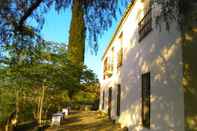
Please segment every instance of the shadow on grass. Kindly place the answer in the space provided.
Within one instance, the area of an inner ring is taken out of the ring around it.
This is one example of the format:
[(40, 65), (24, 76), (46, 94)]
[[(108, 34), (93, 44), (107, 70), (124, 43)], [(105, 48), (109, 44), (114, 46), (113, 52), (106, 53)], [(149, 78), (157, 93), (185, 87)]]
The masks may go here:
[(61, 126), (57, 129), (55, 130), (58, 131), (90, 131), (107, 131), (111, 130), (116, 131), (122, 131), (122, 130), (118, 124), (113, 124), (113, 122), (106, 117), (108, 116), (103, 117), (99, 116), (100, 115), (96, 112), (81, 112), (70, 116), (62, 122)]
[(77, 116), (73, 117), (64, 119), (64, 121), (60, 123), (63, 125), (69, 124), (72, 123), (79, 122), (80, 120), (81, 119)]
[(17, 125), (17, 128), (16, 126), (15, 131), (26, 131), (32, 129), (38, 125), (35, 121), (29, 121), (31, 122), (27, 122)]
[(72, 131), (80, 131), (87, 130), (85, 131), (89, 130), (94, 131), (94, 130), (97, 131), (101, 130), (104, 131), (114, 130), (112, 131), (120, 130), (118, 126), (113, 125), (113, 123), (106, 120), (103, 120), (103, 121), (91, 123), (83, 124), (79, 124), (67, 126), (60, 129), (57, 131), (65, 131), (63, 130)]

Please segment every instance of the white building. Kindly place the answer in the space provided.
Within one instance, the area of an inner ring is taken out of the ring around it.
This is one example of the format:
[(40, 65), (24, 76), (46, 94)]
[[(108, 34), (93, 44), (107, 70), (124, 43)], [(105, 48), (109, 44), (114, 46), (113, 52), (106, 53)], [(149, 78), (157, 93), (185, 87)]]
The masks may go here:
[[(107, 112), (110, 118), (121, 124), (122, 127), (128, 127), (129, 130), (134, 131), (172, 131), (197, 130), (197, 83), (197, 70), (196, 72), (197, 62), (190, 60), (197, 56), (194, 51), (197, 51), (197, 45), (189, 41), (193, 48), (185, 46), (181, 40), (181, 34), (178, 28), (177, 22), (172, 22), (169, 30), (166, 30), (165, 23), (164, 21), (159, 23), (160, 28), (157, 27), (156, 18), (160, 14), (160, 10), (159, 6), (150, 5), (148, 0), (133, 0), (129, 6), (118, 27), (102, 58), (103, 80), (101, 80), (100, 111)], [(188, 95), (184, 88), (187, 86), (195, 92), (192, 97)], [(188, 66), (193, 72), (191, 78), (187, 78), (187, 70)], [(197, 27), (193, 30), (195, 37), (197, 34)], [(192, 79), (189, 82), (193, 84), (188, 84), (188, 79)], [(192, 115), (189, 114), (193, 111)]]

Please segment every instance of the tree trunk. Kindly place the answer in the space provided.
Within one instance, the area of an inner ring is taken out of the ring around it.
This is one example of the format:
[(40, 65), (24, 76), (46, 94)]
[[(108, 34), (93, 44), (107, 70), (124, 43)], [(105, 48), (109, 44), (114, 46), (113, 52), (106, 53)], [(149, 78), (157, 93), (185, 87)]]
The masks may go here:
[(43, 84), (42, 89), (42, 94), (40, 103), (39, 116), (39, 125), (43, 124), (42, 123), (42, 117), (43, 105), (44, 101), (45, 89), (46, 88)]
[(16, 120), (18, 123), (19, 111), (19, 90), (16, 89)]
[(81, 0), (73, 0), (72, 11), (72, 18), (70, 28), (69, 36), (68, 51), (68, 57), (71, 62), (78, 65), (83, 64), (84, 60), (85, 46), (85, 28), (84, 15), (84, 11), (82, 7)]
[[(69, 36), (68, 51), (68, 60), (74, 65), (78, 66), (83, 65), (84, 61), (85, 45), (85, 27), (84, 14), (84, 10), (82, 6), (81, 0), (73, 0), (72, 7), (72, 18), (70, 28)], [(73, 94), (76, 92), (75, 88), (77, 87), (71, 87), (74, 89), (69, 90), (69, 95), (72, 100), (72, 98)], [(76, 75), (75, 75), (78, 80), (78, 82), (80, 82), (80, 78), (82, 70)]]
[(41, 96), (39, 96), (37, 97), (37, 101), (36, 114), (35, 112), (36, 116), (37, 117), (35, 117), (38, 122), (39, 120), (39, 116), (40, 106), (41, 100)]

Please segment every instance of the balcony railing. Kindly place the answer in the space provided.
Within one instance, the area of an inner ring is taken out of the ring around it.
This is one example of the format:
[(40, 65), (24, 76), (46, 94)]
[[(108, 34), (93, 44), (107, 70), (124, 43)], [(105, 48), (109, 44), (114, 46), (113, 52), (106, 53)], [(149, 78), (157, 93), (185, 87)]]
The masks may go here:
[(138, 25), (139, 29), (138, 31), (139, 33), (139, 41), (141, 41), (144, 37), (148, 35), (148, 34), (152, 29), (152, 10), (151, 7), (139, 23)]

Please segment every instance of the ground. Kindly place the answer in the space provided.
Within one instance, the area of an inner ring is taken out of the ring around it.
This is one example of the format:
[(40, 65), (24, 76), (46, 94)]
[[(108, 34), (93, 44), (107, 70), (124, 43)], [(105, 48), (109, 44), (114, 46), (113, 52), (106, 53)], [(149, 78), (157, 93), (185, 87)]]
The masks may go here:
[(115, 124), (110, 120), (108, 119), (106, 115), (102, 115), (101, 113), (94, 111), (84, 111), (82, 112), (77, 112), (68, 116), (63, 122), (62, 122), (60, 127), (51, 127), (46, 130), (47, 131), (122, 131), (124, 130), (120, 128), (120, 125), (116, 124)]

